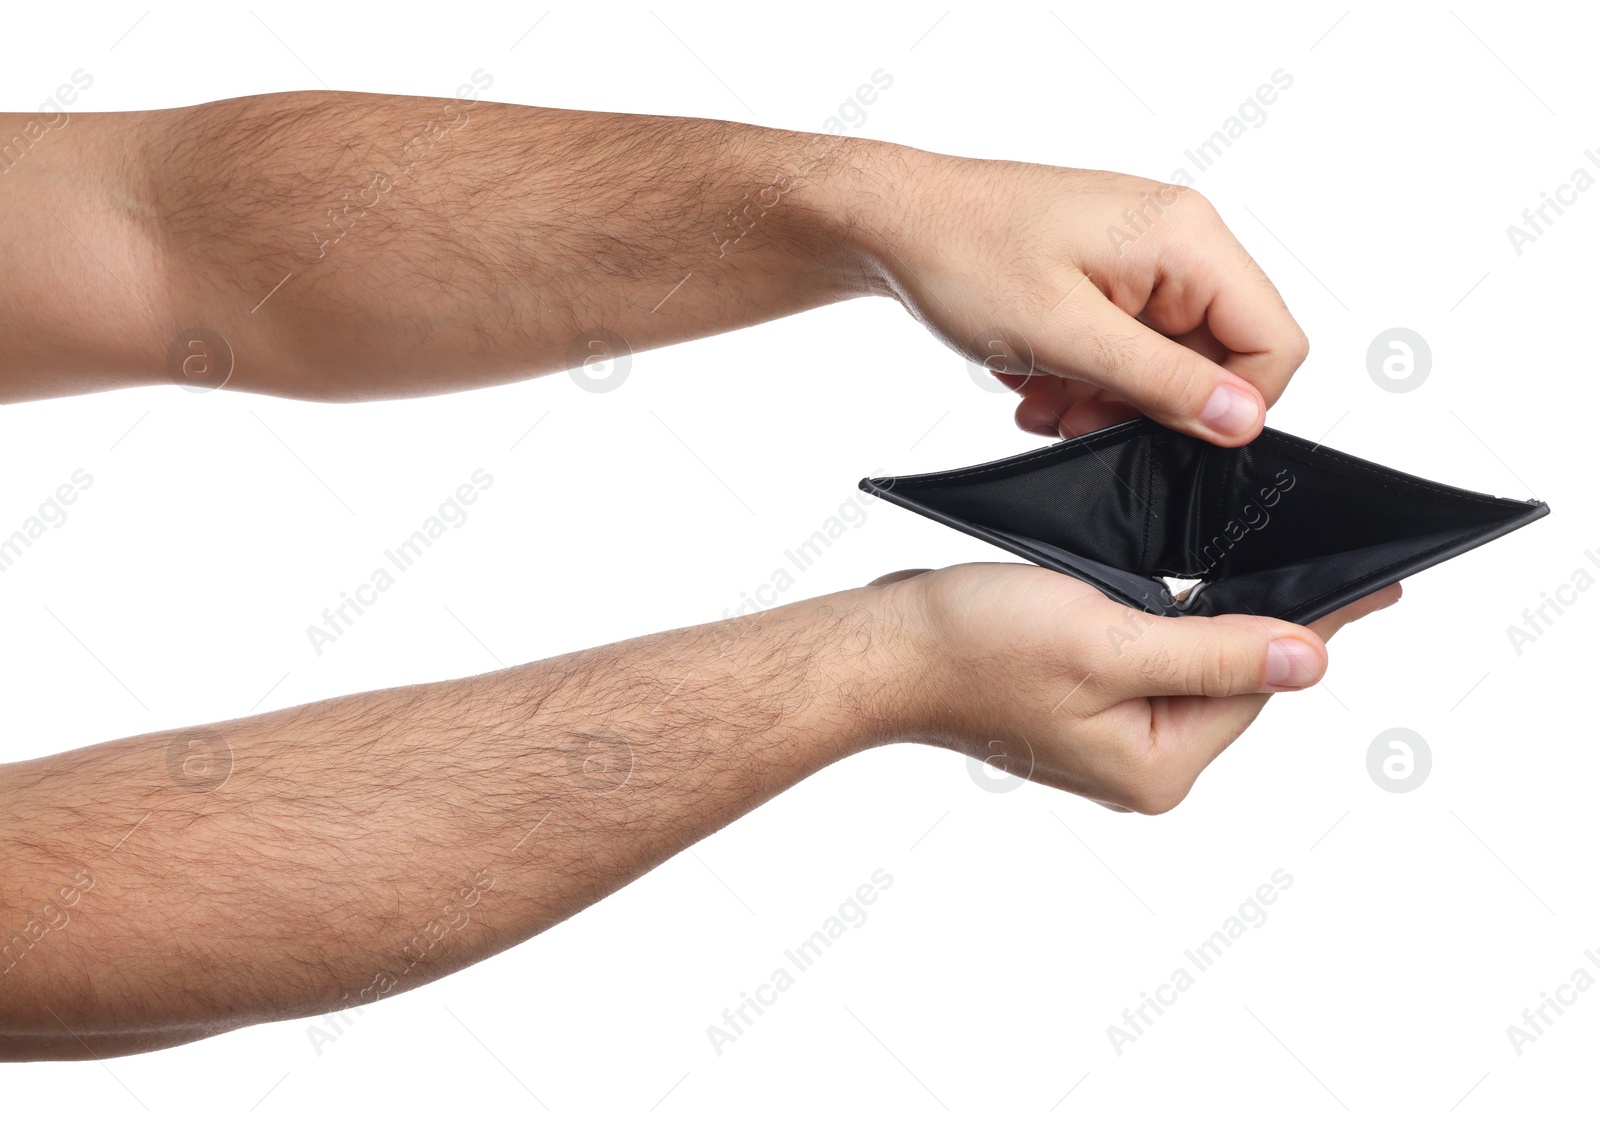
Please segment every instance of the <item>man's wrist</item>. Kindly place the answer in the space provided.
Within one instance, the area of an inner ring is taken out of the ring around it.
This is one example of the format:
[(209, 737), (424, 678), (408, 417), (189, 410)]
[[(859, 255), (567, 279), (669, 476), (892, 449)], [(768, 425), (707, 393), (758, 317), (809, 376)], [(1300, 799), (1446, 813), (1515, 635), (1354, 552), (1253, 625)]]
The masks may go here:
[(895, 143), (855, 137), (817, 138), (829, 148), (816, 182), (825, 234), (838, 253), (855, 295), (865, 294), (893, 296), (895, 288), (892, 278), (901, 262), (901, 248), (916, 217), (918, 204), (914, 196), (919, 178), (927, 173), (934, 155)]
[(914, 613), (906, 611), (899, 589), (868, 587), (838, 592), (780, 610), (804, 613), (810, 692), (806, 724), (824, 732), (830, 762), (871, 747), (906, 741), (921, 726), (919, 685), (924, 679), (924, 645)]
[(905, 222), (906, 194), (922, 161), (933, 157), (908, 147), (865, 138), (730, 126), (725, 151), (735, 183), (740, 184), (717, 239), (722, 255), (780, 242), (792, 268), (799, 268), (809, 282), (822, 285), (830, 299), (892, 294), (886, 278), (895, 253), (893, 247)]

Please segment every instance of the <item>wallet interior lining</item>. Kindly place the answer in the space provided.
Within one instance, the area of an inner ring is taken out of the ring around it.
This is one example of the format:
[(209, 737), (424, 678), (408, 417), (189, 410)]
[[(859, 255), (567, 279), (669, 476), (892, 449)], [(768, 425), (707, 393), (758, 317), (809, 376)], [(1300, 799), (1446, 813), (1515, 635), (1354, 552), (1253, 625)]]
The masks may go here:
[[(1082, 578), (1115, 598), (1160, 614), (1209, 614), (1242, 610), (1309, 618), (1548, 514), (1545, 504), (1483, 495), (1412, 476), (1270, 429), (1244, 448), (1221, 448), (1139, 419), (1005, 460), (958, 470), (861, 482), (867, 490), (1038, 563)], [(1162, 577), (1199, 581), (1183, 602), (1175, 600)]]

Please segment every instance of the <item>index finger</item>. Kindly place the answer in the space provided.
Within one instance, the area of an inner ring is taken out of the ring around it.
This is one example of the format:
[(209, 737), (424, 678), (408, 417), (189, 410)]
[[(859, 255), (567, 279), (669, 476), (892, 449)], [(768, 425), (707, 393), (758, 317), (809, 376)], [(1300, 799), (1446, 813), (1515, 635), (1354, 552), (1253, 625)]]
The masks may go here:
[(1206, 312), (1206, 323), (1215, 339), (1230, 353), (1219, 364), (1258, 388), (1269, 407), (1276, 402), (1309, 353), (1309, 342), (1303, 329), (1289, 311), (1280, 292), (1231, 231), (1222, 225), (1217, 236), (1224, 242), (1213, 256), (1217, 284)]

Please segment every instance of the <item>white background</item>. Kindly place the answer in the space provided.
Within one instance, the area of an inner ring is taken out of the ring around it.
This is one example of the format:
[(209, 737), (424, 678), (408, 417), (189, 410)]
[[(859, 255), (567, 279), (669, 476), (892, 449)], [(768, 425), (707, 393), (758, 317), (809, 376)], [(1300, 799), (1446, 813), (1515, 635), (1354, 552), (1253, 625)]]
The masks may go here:
[[(495, 101), (725, 118), (815, 130), (879, 67), (894, 75), (859, 133), (950, 152), (1169, 176), (1278, 67), (1294, 78), (1267, 116), (1196, 181), (1278, 285), (1313, 341), (1312, 356), (1271, 418), (1273, 426), (1448, 483), (1552, 504), (1553, 517), (1410, 580), (1400, 606), (1337, 637), (1325, 686), (1279, 699), (1167, 817), (1123, 816), (1033, 785), (998, 793), (960, 757), (912, 745), (877, 750), (811, 780), (550, 933), (454, 977), (368, 1008), (319, 1056), (303, 1022), (278, 1023), (107, 1065), (37, 1064), (0, 1073), (8, 1117), (259, 1116), (530, 1114), (814, 1117), (997, 1116), (1165, 1117), (1203, 1105), (1235, 1117), (1563, 1115), (1592, 1099), (1600, 992), (1588, 991), (1519, 1058), (1505, 1031), (1600, 948), (1592, 697), (1598, 592), (1587, 592), (1518, 654), (1506, 629), (1594, 559), (1594, 257), (1600, 190), (1591, 190), (1519, 257), (1505, 231), (1598, 147), (1591, 24), (1569, 8), (1279, 5), (787, 6), (355, 7), (262, 2), (253, 13), (214, 5), (13, 6), (6, 12), (3, 107), (31, 111), (78, 67), (95, 76), (81, 111), (147, 108), (316, 86), (448, 96), (482, 66)], [(338, 407), (164, 387), (0, 409), (0, 529), (8, 533), (78, 467), (95, 478), (70, 515), (0, 578), (8, 760), (393, 684), (452, 677), (724, 615), (856, 493), (860, 476), (951, 468), (1039, 446), (1010, 424), (1011, 396), (991, 393), (889, 301), (859, 301), (722, 337), (639, 355), (620, 389), (594, 395), (565, 376), (431, 400)], [(1007, 555), (879, 502), (790, 591), (797, 600), (903, 568)], [(469, 518), (320, 656), (305, 630), (479, 466), (495, 477)], [(717, 1057), (706, 1033), (879, 867), (894, 887), (738, 1041)], [(1294, 886), (1135, 1043), (1116, 1054), (1106, 1032), (1279, 867)], [(1413, 393), (1387, 393), (1368, 376), (1367, 345), (1395, 325), (1421, 332), (1434, 352), (1430, 378)], [(1431, 746), (1432, 772), (1411, 794), (1390, 794), (1368, 775), (1368, 745), (1391, 727), (1411, 728)]]

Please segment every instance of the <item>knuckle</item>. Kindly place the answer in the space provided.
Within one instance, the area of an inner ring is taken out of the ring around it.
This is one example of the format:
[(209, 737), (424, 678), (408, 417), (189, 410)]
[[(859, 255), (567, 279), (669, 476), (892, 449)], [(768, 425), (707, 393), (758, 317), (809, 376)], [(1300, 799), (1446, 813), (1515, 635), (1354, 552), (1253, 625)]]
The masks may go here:
[(1163, 386), (1163, 395), (1172, 407), (1186, 414), (1197, 414), (1205, 405), (1214, 387), (1214, 379), (1205, 368), (1198, 354), (1180, 345), (1175, 344), (1163, 349), (1154, 373), (1158, 385)]
[(1149, 692), (1146, 688), (1149, 684), (1169, 681), (1179, 674), (1179, 657), (1170, 646), (1150, 644), (1140, 651), (1136, 664), (1131, 668), (1135, 672), (1126, 680), (1130, 691)]
[(1220, 215), (1213, 203), (1198, 189), (1191, 187), (1184, 191), (1184, 198), (1185, 204), (1192, 208), (1191, 212), (1197, 217), (1210, 221), (1220, 221)]
[(1155, 760), (1132, 773), (1123, 788), (1121, 801), (1129, 810), (1146, 815), (1158, 815), (1166, 813), (1180, 804), (1192, 786), (1193, 778), (1183, 773), (1170, 761)]
[(1104, 331), (1091, 331), (1089, 341), (1093, 351), (1093, 360), (1098, 368), (1109, 372), (1120, 379), (1129, 376), (1136, 368), (1136, 349), (1128, 338)]
[(1145, 796), (1128, 809), (1150, 817), (1165, 814), (1174, 809), (1181, 803), (1187, 792), (1168, 789)]
[(1298, 368), (1308, 358), (1310, 351), (1310, 341), (1303, 329), (1295, 325), (1290, 333), (1284, 349), (1286, 356), (1293, 368)]
[(1222, 697), (1231, 696), (1239, 691), (1247, 676), (1243, 673), (1227, 647), (1219, 643), (1200, 648), (1191, 658), (1187, 666), (1187, 685), (1189, 693), (1211, 697)]
[(1125, 734), (1114, 748), (1118, 758), (1118, 775), (1116, 802), (1130, 811), (1147, 815), (1163, 814), (1179, 805), (1189, 792), (1195, 779), (1180, 755), (1152, 737), (1147, 730)]

